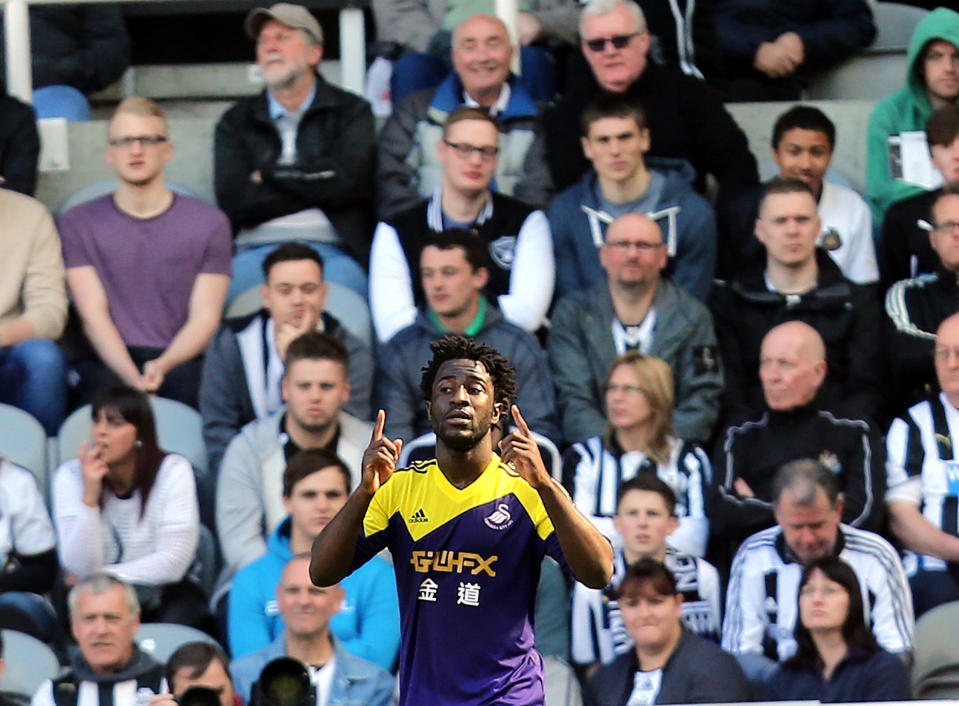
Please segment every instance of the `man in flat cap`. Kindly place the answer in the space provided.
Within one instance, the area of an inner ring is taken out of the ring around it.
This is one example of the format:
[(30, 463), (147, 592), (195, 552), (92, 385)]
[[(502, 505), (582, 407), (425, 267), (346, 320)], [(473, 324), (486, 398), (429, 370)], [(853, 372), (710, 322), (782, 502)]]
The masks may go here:
[(281, 2), (267, 8), (256, 8), (246, 16), (245, 32), (256, 42), (256, 59), (267, 88), (259, 95), (241, 100), (223, 115), (216, 128), (214, 185), (219, 206), (228, 214), (236, 234), (236, 251), (230, 299), (249, 287), (262, 283), (261, 262), (278, 243), (299, 240), (316, 249), (324, 258), (326, 279), (352, 288), (366, 297), (366, 277), (360, 264), (367, 261), (372, 228), (372, 201), (375, 151), (373, 114), (366, 100), (327, 83), (317, 70), (323, 54), (323, 32), (317, 20), (303, 6)]

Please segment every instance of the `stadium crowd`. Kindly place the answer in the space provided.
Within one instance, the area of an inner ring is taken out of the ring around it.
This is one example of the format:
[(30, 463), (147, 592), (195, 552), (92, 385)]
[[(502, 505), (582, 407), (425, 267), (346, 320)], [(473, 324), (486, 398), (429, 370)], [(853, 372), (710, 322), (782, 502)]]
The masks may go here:
[[(30, 633), (53, 648), (65, 669), (32, 695), (36, 706), (276, 705), (271, 689), (284, 679), (301, 680), (301, 703), (541, 703), (544, 668), (547, 702), (622, 705), (768, 700), (868, 701), (909, 699), (916, 618), (959, 597), (959, 82), (959, 12), (933, 9), (914, 30), (902, 87), (878, 103), (868, 125), (867, 193), (860, 195), (831, 166), (837, 130), (825, 113), (805, 104), (786, 105), (768, 133), (777, 175), (766, 182), (724, 100), (797, 100), (809, 75), (868, 46), (876, 31), (867, 0), (783, 3), (771, 0), (660, 3), (613, 0), (520, 2), (516, 28), (524, 72), (513, 75), (511, 34), (485, 3), (372, 2), (380, 37), (393, 56), (393, 112), (378, 132), (368, 101), (323, 79), (324, 29), (305, 7), (285, 2), (251, 11), (244, 21), (266, 88), (228, 108), (215, 126), (213, 205), (171, 187), (164, 172), (175, 150), (164, 111), (150, 98), (126, 98), (112, 113), (104, 148), (117, 188), (54, 217), (35, 199), (36, 131), (14, 98), (1, 118), (0, 401), (29, 412), (52, 438), (76, 409), (90, 421), (89, 438), (62, 459), (47, 488), (9, 458), (0, 461), (0, 627)], [(498, 631), (529, 653), (478, 701), (470, 677), (424, 697), (425, 674), (486, 643), (451, 633), (448, 645), (414, 644), (435, 602), (452, 601), (447, 632), (475, 607), (477, 636)], [(485, 379), (494, 395), (480, 448), (501, 453), (465, 488), (453, 483), (450, 429), (474, 424)], [(153, 397), (175, 400), (198, 411), (208, 468), (193, 468), (157, 415)], [(51, 6), (31, 28), (73, 63), (94, 63), (65, 38), (92, 35), (79, 16)], [(178, 623), (205, 632), (159, 664), (134, 641), (141, 622)], [(444, 540), (472, 486), (471, 523), (514, 538), (489, 557)], [(925, 190), (903, 180), (904, 134), (922, 137), (942, 186)], [(486, 374), (445, 386), (435, 381), (448, 349)], [(92, 90), (62, 60), (52, 82), (74, 103)], [(339, 529), (359, 522), (342, 571), (326, 570)], [(510, 566), (517, 607), (484, 579)], [(593, 570), (605, 554), (587, 551), (599, 535), (612, 546), (606, 574)], [(438, 485), (411, 506), (416, 473)], [(128, 39), (112, 40), (113, 63), (127, 61)], [(372, 476), (409, 466), (412, 471), (383, 485)]]

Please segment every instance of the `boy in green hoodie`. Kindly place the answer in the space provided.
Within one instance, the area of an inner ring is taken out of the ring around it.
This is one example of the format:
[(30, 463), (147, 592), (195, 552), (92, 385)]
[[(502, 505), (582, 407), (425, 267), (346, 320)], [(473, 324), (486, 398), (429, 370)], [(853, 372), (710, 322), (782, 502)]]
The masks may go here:
[(867, 141), (867, 194), (875, 223), (881, 223), (887, 207), (896, 201), (921, 192), (923, 188), (919, 185), (893, 179), (890, 173), (888, 139), (905, 131), (922, 131), (932, 112), (948, 103), (955, 103), (959, 97), (959, 13), (942, 7), (932, 11), (917, 26), (908, 49), (906, 86), (879, 101), (870, 118)]

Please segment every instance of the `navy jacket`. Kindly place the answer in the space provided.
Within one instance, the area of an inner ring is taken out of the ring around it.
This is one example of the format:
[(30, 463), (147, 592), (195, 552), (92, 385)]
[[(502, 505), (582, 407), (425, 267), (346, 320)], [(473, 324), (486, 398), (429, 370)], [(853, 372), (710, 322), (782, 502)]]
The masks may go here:
[(899, 658), (881, 649), (877, 652), (853, 651), (841, 661), (827, 682), (819, 670), (809, 670), (780, 665), (765, 686), (764, 701), (819, 701), (824, 703), (894, 701), (911, 699), (909, 679), (905, 666)]

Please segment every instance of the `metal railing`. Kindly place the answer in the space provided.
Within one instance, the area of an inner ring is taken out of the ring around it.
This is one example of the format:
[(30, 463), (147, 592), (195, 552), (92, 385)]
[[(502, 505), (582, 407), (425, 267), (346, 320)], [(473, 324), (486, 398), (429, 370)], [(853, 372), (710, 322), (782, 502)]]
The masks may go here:
[[(116, 2), (116, 0), (1, 0), (3, 5), (7, 92), (28, 103), (32, 103), (32, 78), (29, 21), (29, 4), (72, 4), (100, 2)], [(365, 36), (365, 21), (362, 8), (354, 7), (339, 7), (341, 82), (342, 87), (362, 95), (364, 91), (366, 53)], [(149, 0), (153, 2), (181, 2), (184, 0)]]

